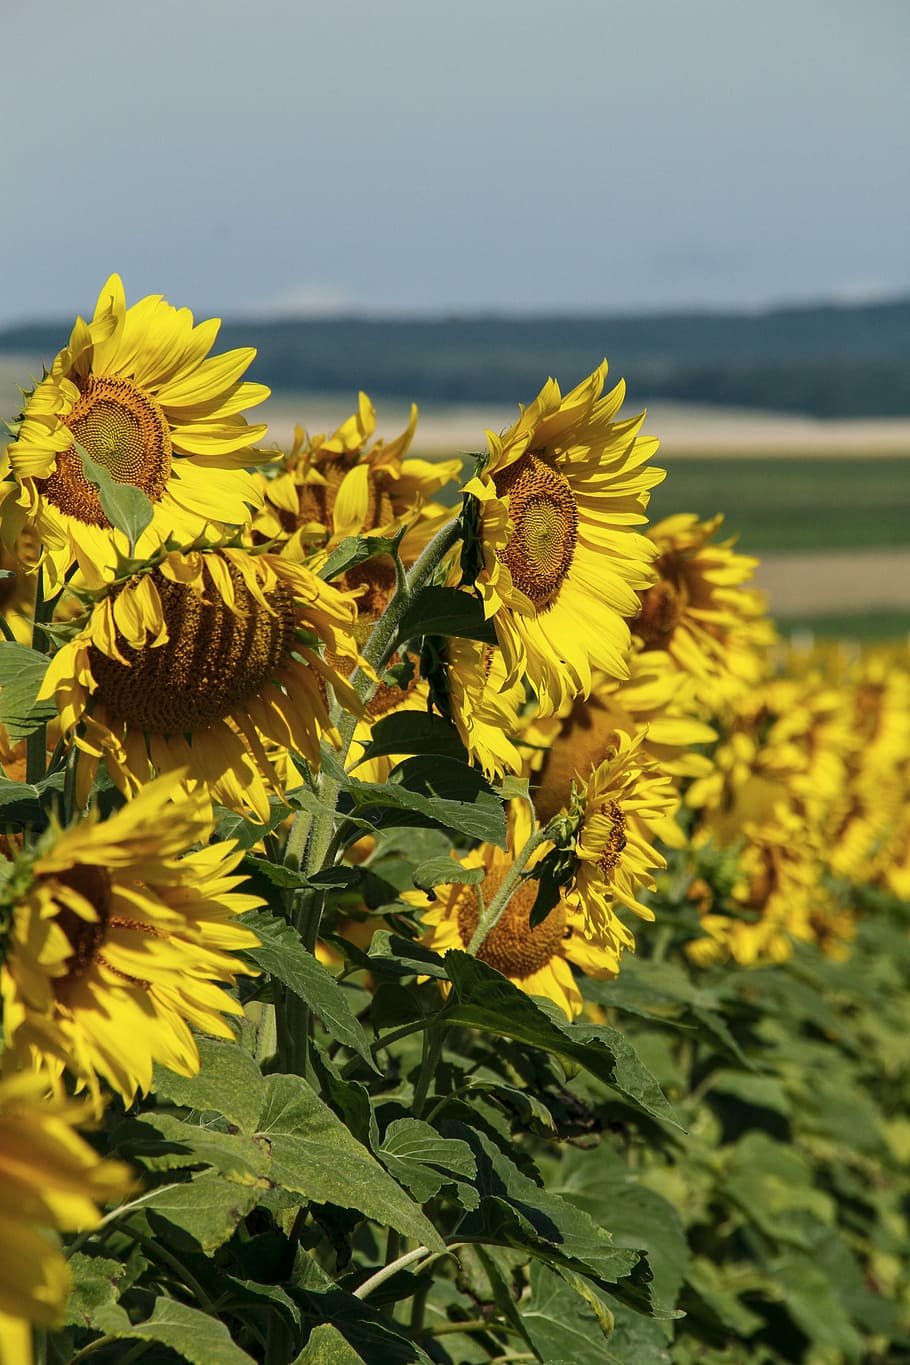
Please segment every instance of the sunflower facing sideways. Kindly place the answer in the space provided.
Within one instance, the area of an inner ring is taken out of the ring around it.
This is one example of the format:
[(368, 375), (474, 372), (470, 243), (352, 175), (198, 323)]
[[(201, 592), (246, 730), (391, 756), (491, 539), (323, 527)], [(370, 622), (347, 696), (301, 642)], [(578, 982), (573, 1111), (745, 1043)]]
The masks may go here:
[(0, 898), (12, 925), (0, 977), (7, 1054), (55, 1081), (66, 1068), (99, 1099), (100, 1080), (117, 1092), (126, 1104), (151, 1087), (153, 1061), (189, 1077), (199, 1070), (199, 1053), (189, 1025), (223, 1038), (234, 1037), (223, 1015), (243, 1012), (226, 990), (239, 974), (252, 974), (235, 952), (257, 945), (257, 937), (234, 917), (262, 904), (260, 898), (236, 892), (243, 878), (231, 874), (243, 855), (230, 841), (184, 852), (210, 835), (209, 806), (202, 790), (186, 796), (176, 775), (156, 780), (104, 822), (91, 815), (64, 830), (53, 826), (33, 848), (21, 851), (9, 867)]
[[(614, 954), (586, 938), (583, 914), (562, 899), (535, 928), (528, 927), (539, 883), (532, 879), (520, 885), (476, 955), (530, 995), (544, 996), (554, 1001), (570, 1020), (581, 1012), (584, 1003), (570, 964), (595, 979), (614, 977), (618, 963)], [(513, 865), (513, 852), (519, 850), (531, 835), (531, 821), (524, 802), (511, 802), (509, 817), (509, 853), (487, 843), (460, 859), (464, 868), (483, 868), (485, 875), (479, 886), (456, 884), (436, 887), (436, 900), (431, 904), (423, 892), (405, 893), (408, 901), (421, 907), (421, 921), (425, 928), (424, 944), (438, 953), (467, 948), (479, 919), (478, 889), (486, 906), (490, 903)], [(543, 844), (537, 855), (532, 854), (527, 865), (531, 870), (547, 850)]]
[(602, 398), (607, 362), (564, 398), (556, 382), (549, 380), (536, 399), (502, 437), (488, 431), (489, 456), (481, 471), (464, 486), (475, 502), (477, 552), (481, 562), (475, 580), (488, 619), (492, 619), (505, 660), (508, 684), (525, 671), (544, 712), (560, 707), (567, 698), (590, 690), (592, 668), (599, 668), (613, 677), (627, 677), (630, 634), (626, 619), (638, 610), (638, 595), (654, 583), (655, 546), (632, 528), (643, 525), (651, 488), (662, 480), (665, 472), (646, 465), (658, 446), (657, 439), (638, 435), (645, 415), (616, 421), (625, 394), (622, 382)]
[(253, 532), (259, 537), (280, 543), (291, 537), (296, 552), (304, 553), (310, 548), (335, 547), (347, 536), (378, 534), (391, 536), (402, 524), (410, 525), (399, 550), (404, 564), (412, 561), (449, 512), (426, 499), (460, 474), (461, 459), (432, 461), (406, 456), (415, 432), (418, 410), (412, 403), (407, 428), (388, 444), (380, 438), (368, 445), (376, 430), (376, 411), (370, 399), (361, 391), (357, 411), (330, 436), (310, 436), (298, 425), (292, 449), (267, 476), (260, 476), (265, 503), (253, 519)]
[[(215, 550), (168, 553), (155, 564), (108, 589), (96, 602), (80, 633), (57, 652), (45, 676), (40, 695), (56, 700), (64, 735), (78, 732), (79, 761), (77, 796), (84, 806), (100, 758), (120, 790), (131, 796), (157, 772), (185, 769), (191, 781), (204, 784), (212, 799), (261, 821), (268, 819), (268, 787), (281, 796), (283, 787), (267, 749), (268, 742), (300, 754), (315, 767), (320, 763), (319, 736), (330, 726), (326, 683), (343, 706), (357, 711), (360, 701), (344, 677), (358, 662), (352, 635), (353, 601), (304, 567), (276, 555), (224, 548)], [(322, 656), (321, 647), (337, 662), (331, 667)]]
[(76, 1125), (91, 1117), (84, 1102), (48, 1096), (46, 1079), (34, 1072), (23, 1072), (0, 1080), (0, 1360), (9, 1365), (30, 1365), (32, 1358), (31, 1324), (47, 1329), (60, 1323), (71, 1286), (70, 1272), (59, 1245), (58, 1231), (83, 1231), (98, 1225), (99, 1206), (127, 1194), (132, 1184), (127, 1167), (118, 1162), (102, 1161), (76, 1130)]
[(245, 525), (263, 498), (256, 480), (244, 467), (270, 457), (249, 449), (267, 428), (248, 425), (242, 411), (265, 400), (268, 388), (241, 379), (256, 354), (250, 347), (209, 357), (220, 323), (216, 318), (195, 326), (189, 309), (175, 309), (160, 296), (148, 296), (127, 309), (121, 278), (113, 274), (101, 290), (92, 321), (77, 319), (68, 344), (28, 398), (16, 437), (7, 452), (12, 477), (0, 486), (0, 534), (10, 550), (25, 527), (33, 530), (41, 542), (50, 589), (59, 587), (71, 566), (77, 563), (86, 582), (95, 586), (114, 577), (119, 556), (125, 557), (129, 548), (125, 534), (113, 528), (101, 505), (98, 489), (87, 480), (76, 442), (117, 482), (135, 485), (146, 495), (153, 509), (152, 521), (136, 542), (135, 553), (141, 560), (171, 538), (190, 544), (203, 533)]
[(733, 550), (734, 539), (713, 540), (724, 518), (720, 514), (702, 523), (694, 514), (676, 514), (650, 526), (647, 535), (660, 552), (656, 566), (658, 581), (642, 594), (631, 628), (643, 649), (665, 651), (677, 669), (694, 679), (699, 699), (709, 713), (757, 683), (762, 675), (765, 650), (775, 642), (775, 631), (767, 615), (764, 596), (749, 584), (759, 561)]

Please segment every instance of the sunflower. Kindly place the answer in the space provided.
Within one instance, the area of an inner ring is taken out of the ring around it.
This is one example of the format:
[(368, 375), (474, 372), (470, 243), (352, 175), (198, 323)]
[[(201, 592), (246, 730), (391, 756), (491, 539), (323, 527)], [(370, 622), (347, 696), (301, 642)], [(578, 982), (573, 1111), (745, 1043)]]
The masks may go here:
[(270, 477), (260, 476), (265, 503), (252, 522), (255, 537), (281, 543), (290, 539), (300, 554), (313, 547), (333, 547), (350, 535), (391, 535), (403, 525), (410, 524), (399, 551), (405, 564), (413, 560), (436, 529), (452, 514), (427, 498), (461, 474), (461, 459), (431, 462), (406, 456), (416, 429), (418, 410), (413, 404), (405, 432), (387, 444), (381, 438), (367, 446), (376, 429), (376, 410), (367, 396), (360, 392), (358, 410), (331, 436), (310, 436), (298, 425), (293, 446)]
[(53, 826), (34, 848), (17, 857), (3, 891), (12, 920), (7, 956), (0, 974), (8, 1055), (56, 1080), (66, 1067), (98, 1097), (100, 1080), (116, 1091), (127, 1105), (151, 1087), (153, 1063), (158, 1062), (185, 1076), (195, 1075), (201, 1063), (189, 1024), (222, 1038), (234, 1037), (223, 1015), (243, 1012), (226, 990), (239, 974), (254, 974), (234, 954), (259, 942), (253, 933), (234, 921), (236, 915), (263, 903), (234, 889), (244, 880), (231, 874), (243, 855), (230, 841), (185, 852), (212, 832), (205, 792), (183, 793), (178, 774), (154, 781), (103, 823), (93, 814), (64, 830)]
[(127, 1166), (111, 1161), (102, 1161), (74, 1129), (90, 1117), (84, 1103), (49, 1097), (45, 1079), (31, 1071), (0, 1080), (0, 1359), (10, 1365), (27, 1365), (32, 1360), (30, 1323), (46, 1328), (59, 1325), (71, 1286), (69, 1270), (60, 1249), (58, 1232), (89, 1230), (99, 1222), (99, 1206), (128, 1192), (132, 1184)]
[(79, 634), (57, 652), (46, 674), (40, 695), (56, 701), (65, 735), (79, 727), (79, 797), (83, 804), (102, 755), (115, 785), (132, 795), (157, 772), (187, 768), (191, 779), (205, 784), (213, 800), (265, 822), (269, 814), (267, 784), (280, 796), (283, 790), (266, 748), (267, 742), (293, 750), (318, 767), (320, 734), (329, 724), (326, 682), (346, 707), (360, 708), (355, 692), (319, 652), (320, 645), (353, 668), (358, 656), (350, 633), (353, 617), (352, 601), (304, 567), (276, 555), (227, 549), (167, 553), (157, 564), (104, 591)]
[(520, 727), (519, 712), (525, 701), (525, 687), (520, 679), (509, 684), (502, 655), (498, 648), (471, 639), (453, 636), (446, 639), (442, 648), (448, 697), (448, 708), (471, 761), (479, 765), (488, 779), (498, 778), (507, 772), (519, 773), (523, 758), (513, 742)]
[(509, 685), (525, 671), (545, 711), (560, 707), (570, 696), (590, 690), (592, 667), (615, 677), (627, 677), (630, 636), (626, 619), (638, 610), (638, 594), (653, 585), (655, 547), (632, 528), (643, 524), (651, 488), (663, 479), (664, 471), (644, 467), (657, 448), (657, 439), (638, 435), (645, 415), (617, 421), (624, 394), (622, 382), (602, 398), (607, 362), (564, 398), (552, 379), (503, 437), (488, 431), (489, 455), (483, 469), (464, 486), (475, 502), (477, 547), (482, 564), (475, 578), (487, 618), (492, 618), (503, 653)]
[[(780, 809), (774, 821), (756, 825), (746, 821), (739, 830), (742, 845), (736, 853), (737, 874), (726, 901), (716, 898), (712, 890), (699, 882), (697, 899), (703, 936), (686, 943), (686, 952), (692, 961), (703, 966), (731, 958), (740, 965), (749, 966), (761, 962), (784, 962), (792, 956), (794, 940), (827, 943), (837, 922), (829, 898), (821, 886), (821, 867), (806, 820), (794, 809)], [(707, 829), (696, 837), (695, 846), (703, 845)], [(840, 932), (850, 932), (844, 923)]]
[(642, 593), (631, 626), (643, 650), (665, 650), (677, 668), (695, 678), (701, 699), (709, 711), (716, 709), (726, 698), (755, 684), (763, 671), (763, 651), (775, 641), (774, 629), (767, 617), (765, 600), (758, 591), (747, 586), (759, 561), (733, 551), (734, 539), (709, 544), (724, 518), (720, 515), (701, 523), (694, 514), (678, 514), (649, 527), (648, 535), (660, 554), (656, 566), (659, 580)]
[(575, 869), (564, 898), (583, 914), (587, 936), (614, 954), (617, 971), (622, 948), (634, 951), (634, 937), (615, 909), (620, 905), (645, 920), (654, 920), (654, 912), (637, 898), (642, 889), (655, 890), (652, 871), (667, 866), (664, 859), (651, 844), (662, 822), (676, 808), (676, 795), (670, 777), (658, 774), (642, 753), (642, 739), (617, 730), (608, 754), (587, 776), (580, 771), (569, 813), (580, 812), (580, 822), (574, 840)]
[(270, 391), (263, 385), (240, 381), (256, 354), (251, 347), (209, 357), (220, 323), (216, 318), (195, 326), (189, 309), (175, 309), (160, 296), (148, 296), (127, 309), (121, 278), (113, 274), (102, 288), (91, 323), (77, 318), (68, 346), (57, 355), (50, 370), (28, 398), (15, 440), (6, 451), (14, 478), (0, 487), (0, 533), (10, 550), (24, 527), (34, 531), (42, 545), (51, 588), (58, 587), (75, 562), (92, 586), (114, 578), (118, 559), (128, 553), (127, 537), (113, 528), (101, 505), (98, 490), (86, 479), (76, 441), (118, 482), (139, 487), (153, 506), (153, 519), (134, 547), (137, 558), (145, 558), (171, 537), (188, 544), (212, 528), (243, 526), (263, 499), (257, 483), (243, 467), (266, 457), (249, 449), (267, 428), (248, 425), (242, 411), (263, 401)]
[[(715, 741), (716, 732), (693, 715), (695, 707), (691, 682), (675, 671), (666, 655), (657, 651), (644, 654), (634, 651), (630, 657), (631, 678), (617, 681), (597, 672), (593, 677), (591, 695), (587, 700), (578, 698), (563, 705), (556, 716), (534, 718), (523, 730), (520, 741), (528, 751), (527, 769), (531, 778), (534, 801), (540, 820), (547, 821), (570, 801), (572, 781), (577, 772), (590, 772), (611, 753), (617, 729), (632, 737), (640, 736), (641, 753), (662, 773), (677, 779), (710, 775), (712, 760), (695, 748)], [(671, 818), (661, 823), (658, 831), (662, 841), (678, 845), (682, 833)]]
[[(585, 974), (601, 980), (615, 975), (616, 961), (610, 952), (586, 939), (584, 916), (562, 899), (541, 923), (530, 929), (529, 922), (537, 891), (537, 881), (521, 882), (497, 923), (476, 954), (478, 958), (496, 969), (527, 993), (552, 999), (571, 1020), (582, 1011), (583, 1001), (570, 964), (574, 964)], [(438, 953), (467, 947), (477, 927), (480, 903), (477, 886), (457, 884), (437, 887), (433, 904), (421, 893), (407, 893), (408, 900), (423, 907), (421, 919), (426, 931), (423, 942)], [(512, 802), (510, 810), (510, 852), (485, 844), (459, 860), (465, 868), (483, 867), (485, 875), (478, 889), (485, 905), (490, 903), (512, 866), (513, 851), (521, 848), (532, 831), (524, 803)], [(526, 866), (532, 868), (540, 858), (533, 855)]]

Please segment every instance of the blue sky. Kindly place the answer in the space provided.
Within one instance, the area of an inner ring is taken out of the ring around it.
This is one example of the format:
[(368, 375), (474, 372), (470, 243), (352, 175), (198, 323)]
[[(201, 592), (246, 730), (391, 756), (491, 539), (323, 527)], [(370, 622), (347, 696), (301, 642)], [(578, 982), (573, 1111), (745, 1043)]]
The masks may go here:
[(424, 313), (750, 306), (818, 298), (863, 299), (910, 292), (910, 81), (910, 3), (897, 0), (763, 0), (759, 5), (727, 0), (596, 0), (462, 0), (451, 6), (428, 0), (178, 0), (5, 2), (2, 19), (5, 95), (3, 258), (0, 322), (89, 311), (107, 273), (120, 270), (131, 301), (151, 291), (218, 315), (344, 311)]

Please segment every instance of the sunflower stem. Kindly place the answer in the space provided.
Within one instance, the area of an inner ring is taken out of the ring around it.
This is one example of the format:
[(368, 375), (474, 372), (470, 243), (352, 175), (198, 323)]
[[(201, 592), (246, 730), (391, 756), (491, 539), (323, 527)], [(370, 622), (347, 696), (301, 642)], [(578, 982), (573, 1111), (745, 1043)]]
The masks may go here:
[[(454, 519), (437, 533), (406, 575), (397, 568), (398, 584), (394, 597), (377, 623), (363, 650), (363, 659), (369, 670), (356, 668), (350, 680), (362, 702), (367, 702), (380, 684), (378, 680), (395, 648), (399, 625), (413, 596), (424, 584), (459, 538), (461, 531), (459, 519)], [(337, 805), (342, 786), (339, 779), (322, 774), (319, 788), (321, 811), (312, 820), (302, 861), (305, 873), (317, 873), (334, 855)], [(279, 1054), (294, 1072), (305, 1074), (309, 1064), (308, 1043), (312, 1016), (307, 1006), (290, 992), (285, 992), (278, 1020)], [(325, 900), (324, 893), (305, 891), (294, 896), (293, 922), (305, 947), (311, 952), (315, 952)], [(356, 729), (359, 715), (344, 711), (338, 723), (339, 739), (338, 756), (344, 766)], [(285, 861), (298, 857), (298, 840), (306, 835), (306, 828), (297, 816), (289, 836)]]
[(537, 831), (530, 837), (516, 857), (496, 893), (487, 906), (479, 916), (477, 925), (467, 947), (467, 953), (476, 956), (486, 939), (496, 926), (522, 879), (522, 873), (532, 853), (543, 843), (549, 840), (548, 830), (544, 828)]

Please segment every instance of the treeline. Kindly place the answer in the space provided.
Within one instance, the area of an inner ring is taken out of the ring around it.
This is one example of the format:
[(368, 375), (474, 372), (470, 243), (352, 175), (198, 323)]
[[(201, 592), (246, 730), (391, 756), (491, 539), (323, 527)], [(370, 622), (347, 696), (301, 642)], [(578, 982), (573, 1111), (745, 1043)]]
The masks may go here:
[[(352, 373), (371, 395), (442, 401), (514, 401), (516, 393), (532, 397), (546, 374), (556, 375), (566, 387), (606, 354), (613, 374), (629, 377), (631, 402), (659, 399), (798, 412), (821, 417), (910, 415), (910, 304), (910, 300), (858, 307), (826, 306), (779, 309), (759, 314), (669, 314), (660, 316), (403, 319), (354, 318), (227, 322), (220, 337), (224, 345), (254, 345), (259, 353), (251, 377), (265, 379), (275, 391), (348, 392)], [(65, 341), (67, 325), (31, 324), (0, 331), (0, 350), (50, 358)]]

